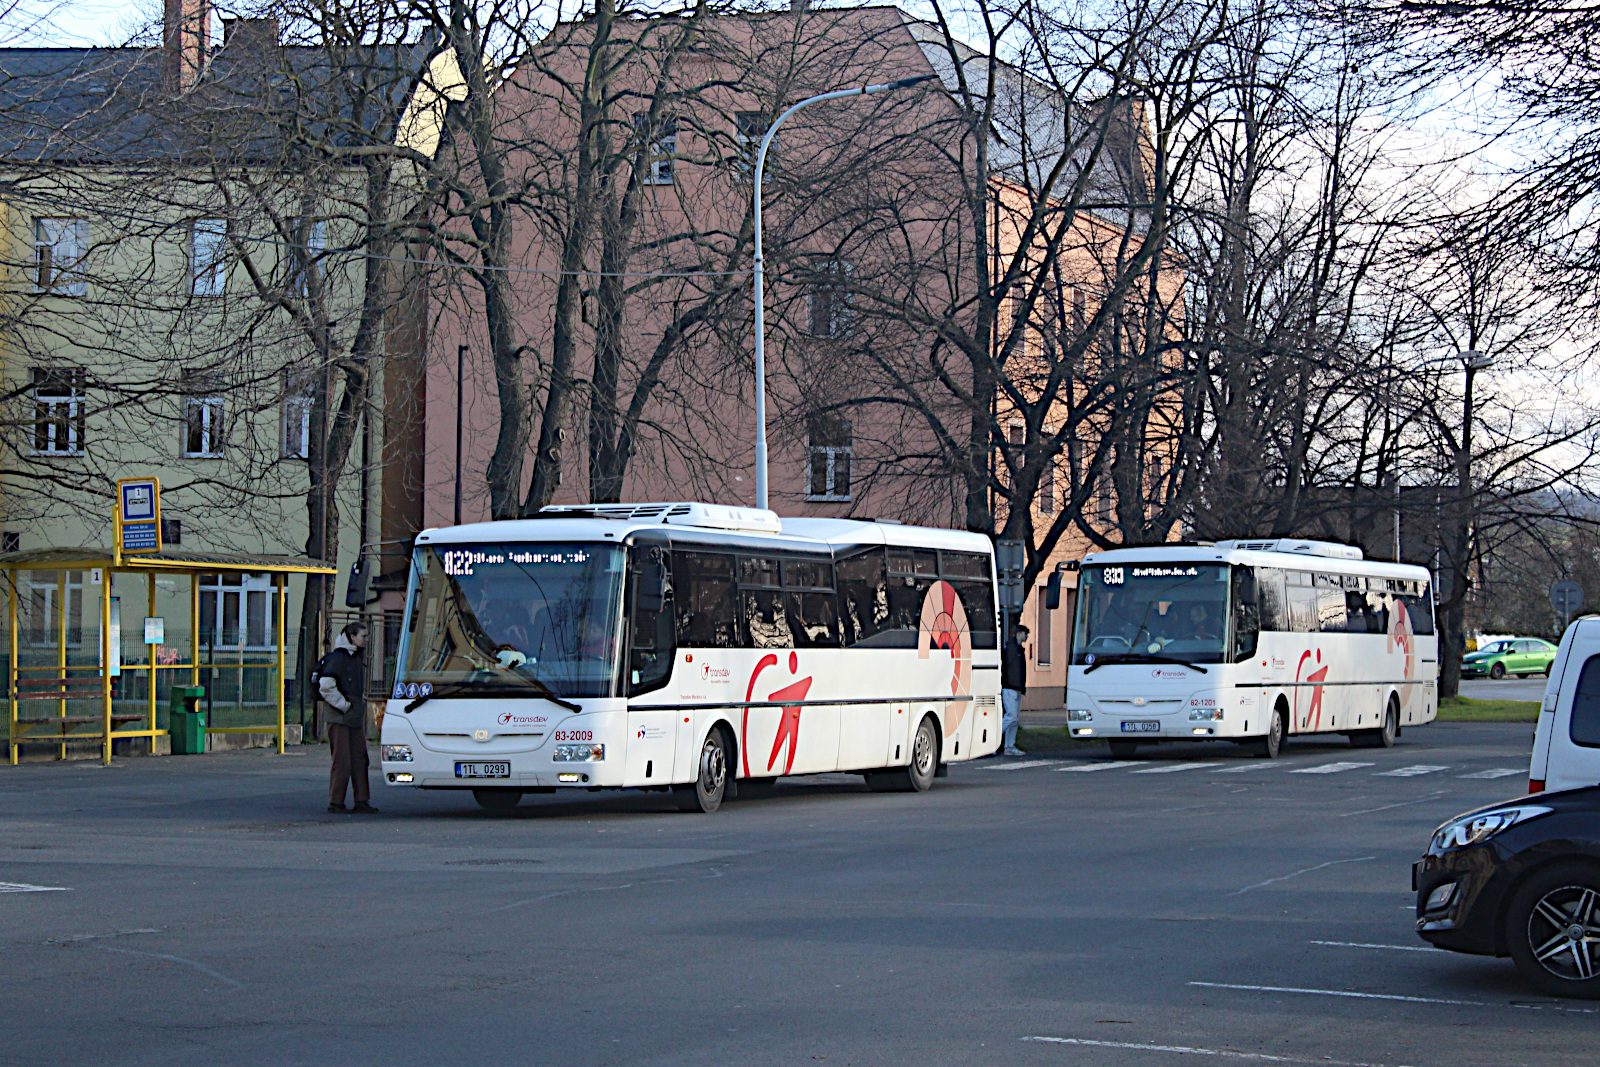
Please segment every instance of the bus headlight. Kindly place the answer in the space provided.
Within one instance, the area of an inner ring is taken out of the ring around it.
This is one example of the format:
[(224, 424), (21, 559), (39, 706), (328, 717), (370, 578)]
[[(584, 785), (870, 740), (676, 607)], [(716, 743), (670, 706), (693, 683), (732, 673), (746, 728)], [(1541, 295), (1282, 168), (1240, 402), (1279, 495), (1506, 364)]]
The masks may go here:
[(1067, 722), (1085, 722), (1092, 721), (1092, 711), (1085, 709), (1073, 709), (1069, 708), (1067, 711)]
[(605, 746), (601, 744), (563, 744), (555, 746), (552, 759), (556, 762), (599, 762), (605, 759)]
[(386, 745), (382, 746), (381, 759), (386, 762), (413, 762), (413, 756), (409, 745)]
[(1222, 708), (1191, 708), (1189, 712), (1189, 721), (1193, 722), (1208, 721), (1221, 721), (1225, 716)]

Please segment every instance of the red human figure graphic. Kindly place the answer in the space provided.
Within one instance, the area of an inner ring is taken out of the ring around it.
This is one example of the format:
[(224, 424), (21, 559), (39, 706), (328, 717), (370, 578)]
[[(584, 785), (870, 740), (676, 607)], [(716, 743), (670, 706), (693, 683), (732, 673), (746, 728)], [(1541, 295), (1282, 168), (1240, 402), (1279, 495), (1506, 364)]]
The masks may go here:
[[(1324, 689), (1323, 685), (1317, 684), (1312, 687), (1306, 715), (1300, 722), (1301, 729), (1310, 729), (1315, 732), (1316, 727), (1320, 727)], [(1322, 666), (1302, 679), (1300, 675), (1308, 659), (1312, 657), (1312, 651), (1304, 652), (1297, 667), (1297, 681), (1320, 683), (1325, 681), (1329, 668), (1327, 664)], [(1296, 711), (1298, 711), (1300, 687), (1296, 687), (1295, 696)], [(1320, 662), (1320, 651), (1316, 651), (1317, 662)]]
[[(802, 707), (797, 705), (781, 707), (781, 717), (767, 767), (771, 771), (786, 741), (788, 742), (788, 754), (783, 774), (790, 773), (796, 756)], [(768, 694), (765, 701), (804, 700), (813, 681), (813, 677), (806, 677)], [(778, 664), (777, 655), (769, 653), (761, 658), (751, 676), (746, 697), (748, 702), (752, 697), (757, 678), (766, 668)], [(745, 776), (750, 777), (747, 740), (749, 711), (748, 706), (744, 713), (741, 734), (741, 759)], [(792, 675), (798, 672), (798, 654), (792, 651), (789, 656), (789, 668)]]

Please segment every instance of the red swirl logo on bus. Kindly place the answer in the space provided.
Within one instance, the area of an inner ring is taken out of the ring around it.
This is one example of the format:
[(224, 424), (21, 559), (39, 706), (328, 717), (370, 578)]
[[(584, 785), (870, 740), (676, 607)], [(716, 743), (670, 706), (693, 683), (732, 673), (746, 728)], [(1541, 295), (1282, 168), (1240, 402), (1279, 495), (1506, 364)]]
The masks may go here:
[[(972, 652), (970, 626), (961, 599), (952, 585), (944, 580), (933, 583), (924, 597), (918, 635), (918, 658), (929, 659), (935, 649), (948, 652), (952, 661), (951, 696), (967, 696), (970, 692)], [(953, 701), (947, 713), (946, 731), (953, 734), (965, 715), (969, 701)]]

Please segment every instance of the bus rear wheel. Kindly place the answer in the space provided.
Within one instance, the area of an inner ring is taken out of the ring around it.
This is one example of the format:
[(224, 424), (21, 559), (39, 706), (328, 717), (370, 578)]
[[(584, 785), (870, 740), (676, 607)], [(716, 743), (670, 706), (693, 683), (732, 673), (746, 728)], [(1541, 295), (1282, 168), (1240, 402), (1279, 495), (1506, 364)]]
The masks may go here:
[(922, 792), (930, 788), (938, 770), (938, 743), (937, 734), (930, 717), (923, 717), (912, 739), (910, 763), (904, 768), (867, 773), (864, 777), (870, 790), (883, 792)]
[(693, 785), (674, 786), (674, 793), (680, 810), (689, 813), (711, 813), (719, 808), (725, 794), (728, 777), (728, 744), (721, 729), (713, 728), (703, 743), (698, 763), (698, 775)]
[(520, 802), (524, 791), (513, 789), (473, 789), (473, 796), (478, 805), (486, 810), (493, 811), (509, 811), (515, 808)]
[(1352, 744), (1358, 747), (1371, 747), (1388, 748), (1393, 747), (1399, 731), (1399, 710), (1397, 701), (1392, 695), (1384, 714), (1383, 724), (1379, 729), (1351, 732), (1350, 737)]

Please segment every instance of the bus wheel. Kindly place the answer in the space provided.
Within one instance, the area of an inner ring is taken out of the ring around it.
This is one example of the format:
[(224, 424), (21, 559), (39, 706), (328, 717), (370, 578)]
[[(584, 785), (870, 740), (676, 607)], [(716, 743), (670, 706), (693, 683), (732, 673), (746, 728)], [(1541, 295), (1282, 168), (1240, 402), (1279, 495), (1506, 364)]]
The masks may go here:
[(1127, 760), (1133, 758), (1138, 746), (1138, 742), (1130, 740), (1111, 740), (1109, 744), (1112, 757), (1118, 760)]
[(713, 728), (707, 736), (700, 752), (698, 776), (694, 784), (673, 787), (680, 810), (691, 813), (711, 813), (719, 808), (726, 790), (728, 771), (727, 744), (721, 729)]
[(510, 789), (473, 789), (473, 797), (480, 807), (490, 811), (508, 811), (514, 809), (521, 801), (523, 794), (522, 790)]
[(881, 792), (921, 792), (930, 788), (938, 770), (938, 740), (931, 718), (923, 717), (912, 740), (910, 763), (908, 767), (868, 773), (864, 776), (870, 789)]
[(1389, 748), (1393, 746), (1399, 733), (1399, 710), (1397, 701), (1392, 695), (1385, 712), (1382, 726), (1377, 729), (1352, 732), (1349, 736), (1353, 746), (1370, 747)]
[(1287, 715), (1285, 709), (1280, 706), (1274, 712), (1267, 734), (1255, 743), (1255, 755), (1262, 758), (1276, 759), (1280, 753), (1287, 730)]

